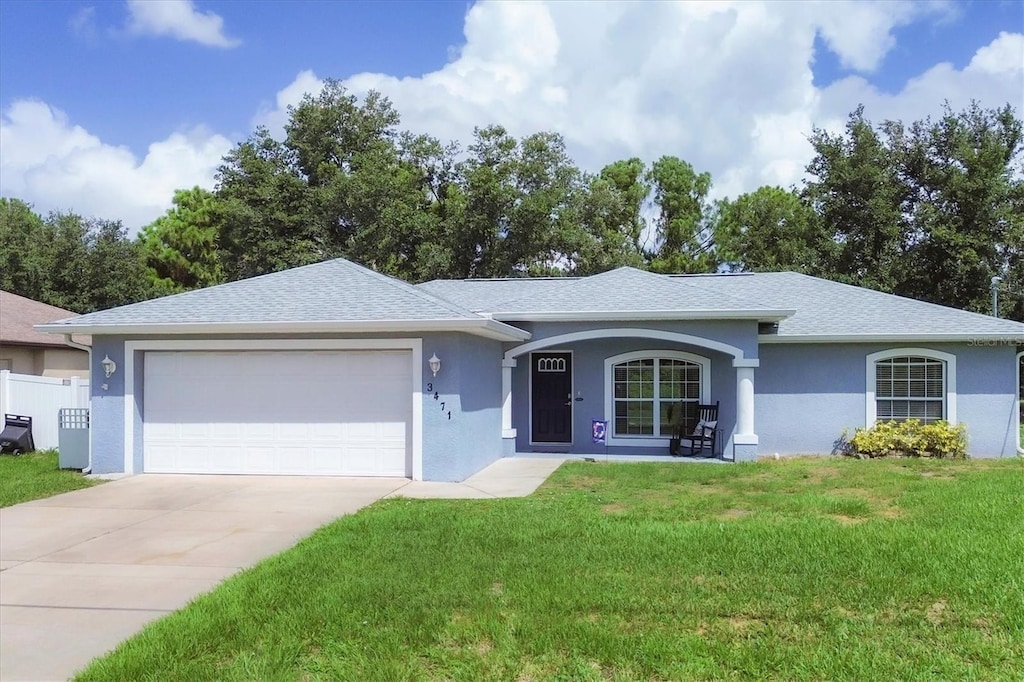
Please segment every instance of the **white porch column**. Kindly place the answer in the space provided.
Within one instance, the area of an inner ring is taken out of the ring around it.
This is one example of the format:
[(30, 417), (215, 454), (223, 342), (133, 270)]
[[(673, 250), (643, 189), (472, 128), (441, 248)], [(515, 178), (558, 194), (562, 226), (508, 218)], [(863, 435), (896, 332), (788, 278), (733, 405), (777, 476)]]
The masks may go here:
[(517, 431), (512, 426), (512, 369), (516, 367), (517, 361), (514, 359), (503, 359), (502, 364), (502, 439), (516, 439)]
[(754, 369), (759, 366), (759, 361), (755, 359), (737, 359), (732, 362), (736, 372), (737, 383), (736, 394), (736, 407), (737, 411), (736, 430), (733, 440), (734, 444), (734, 458), (738, 461), (756, 459), (759, 439), (755, 431), (754, 384)]

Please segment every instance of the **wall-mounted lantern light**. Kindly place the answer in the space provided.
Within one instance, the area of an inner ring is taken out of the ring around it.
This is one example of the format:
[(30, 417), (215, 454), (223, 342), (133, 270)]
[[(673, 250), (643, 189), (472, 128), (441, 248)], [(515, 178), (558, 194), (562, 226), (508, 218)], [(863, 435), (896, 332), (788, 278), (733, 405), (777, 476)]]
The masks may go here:
[(440, 370), (441, 366), (441, 360), (437, 356), (435, 352), (428, 360), (429, 366), (434, 376), (436, 377)]
[(108, 355), (105, 355), (104, 359), (100, 363), (102, 367), (107, 378), (111, 377), (115, 372), (117, 368), (116, 363), (110, 359)]

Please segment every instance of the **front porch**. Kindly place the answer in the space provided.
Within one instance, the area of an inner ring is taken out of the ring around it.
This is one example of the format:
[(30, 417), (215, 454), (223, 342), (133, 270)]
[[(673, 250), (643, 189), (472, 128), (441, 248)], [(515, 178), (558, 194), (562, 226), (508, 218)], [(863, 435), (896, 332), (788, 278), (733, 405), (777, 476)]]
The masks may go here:
[(715, 457), (701, 456), (688, 456), (676, 457), (665, 454), (565, 454), (538, 452), (516, 452), (505, 458), (567, 460), (620, 463), (634, 463), (641, 462), (690, 464), (709, 463), (718, 464), (731, 463), (735, 460), (731, 457), (719, 456)]
[[(549, 456), (616, 461), (744, 461), (758, 458), (758, 438), (754, 428), (754, 369), (758, 367), (756, 325), (738, 321), (718, 321), (699, 324), (679, 323), (661, 328), (606, 327), (541, 335), (547, 329), (535, 329), (533, 341), (506, 349), (502, 365), (502, 435), (504, 456)], [(696, 404), (719, 403), (718, 435), (715, 457), (677, 458), (669, 455), (669, 441), (675, 429), (669, 420), (676, 405), (687, 410), (686, 434), (695, 426)], [(591, 427), (595, 419), (606, 423), (606, 442), (595, 442)]]

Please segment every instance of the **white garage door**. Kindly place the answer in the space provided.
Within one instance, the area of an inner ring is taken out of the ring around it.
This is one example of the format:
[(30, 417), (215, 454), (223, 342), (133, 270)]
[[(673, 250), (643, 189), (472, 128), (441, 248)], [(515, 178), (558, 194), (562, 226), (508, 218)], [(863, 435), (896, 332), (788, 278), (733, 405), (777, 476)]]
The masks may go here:
[(412, 367), (409, 351), (241, 351), (233, 352), (146, 352), (144, 370), (144, 472), (195, 473), (411, 476)]

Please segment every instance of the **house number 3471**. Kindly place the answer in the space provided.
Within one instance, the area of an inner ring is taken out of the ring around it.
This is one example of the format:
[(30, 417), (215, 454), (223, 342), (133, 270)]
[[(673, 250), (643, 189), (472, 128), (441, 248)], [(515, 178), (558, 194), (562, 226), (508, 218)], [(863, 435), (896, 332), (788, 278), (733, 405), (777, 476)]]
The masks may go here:
[[(433, 391), (433, 396), (432, 396), (435, 401), (439, 401), (439, 396), (438, 392), (434, 391), (432, 383), (428, 383), (426, 388), (427, 388), (428, 393)], [(446, 411), (444, 401), (440, 401), (440, 406), (442, 413), (446, 413), (447, 419), (451, 421), (451, 411)]]

